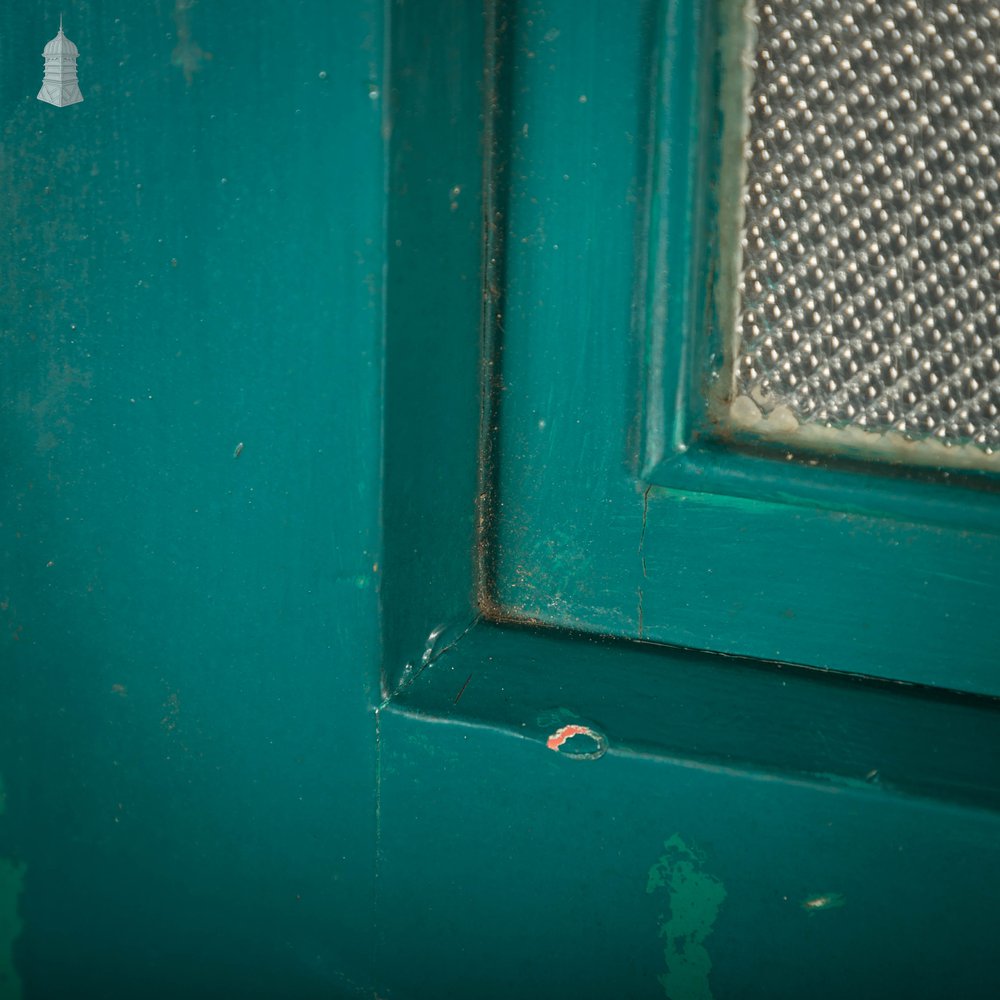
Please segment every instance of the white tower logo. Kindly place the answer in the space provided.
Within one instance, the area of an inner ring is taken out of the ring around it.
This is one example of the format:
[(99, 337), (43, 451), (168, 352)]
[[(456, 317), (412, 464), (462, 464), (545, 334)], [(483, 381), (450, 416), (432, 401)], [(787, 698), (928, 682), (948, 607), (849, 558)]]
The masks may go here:
[(76, 45), (64, 35), (61, 16), (58, 35), (46, 44), (43, 53), (45, 64), (43, 83), (37, 99), (59, 107), (75, 104), (83, 101), (83, 97), (78, 85), (76, 64), (79, 53)]

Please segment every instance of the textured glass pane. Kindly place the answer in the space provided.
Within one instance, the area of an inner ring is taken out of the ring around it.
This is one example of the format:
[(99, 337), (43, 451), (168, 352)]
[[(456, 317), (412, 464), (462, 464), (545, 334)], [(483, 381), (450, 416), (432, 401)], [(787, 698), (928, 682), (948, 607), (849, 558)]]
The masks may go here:
[(749, 42), (744, 52), (741, 188), (741, 255), (734, 306), (732, 420), (780, 438), (892, 450), (900, 457), (992, 467), (1000, 450), (1000, 28), (1000, 5), (982, 0), (947, 3), (940, 0), (758, 0), (748, 6)]

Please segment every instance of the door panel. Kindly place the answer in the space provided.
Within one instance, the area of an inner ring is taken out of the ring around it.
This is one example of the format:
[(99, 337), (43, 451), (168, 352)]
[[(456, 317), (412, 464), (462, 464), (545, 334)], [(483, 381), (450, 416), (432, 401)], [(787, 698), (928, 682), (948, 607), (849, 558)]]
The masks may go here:
[(503, 45), (512, 103), (504, 110), (511, 143), (501, 161), (510, 174), (505, 221), (504, 301), (497, 335), (503, 387), (495, 393), (497, 432), (492, 597), (499, 616), (988, 694), (1000, 694), (995, 654), (1000, 645), (996, 606), (1000, 529), (995, 482), (989, 475), (864, 462), (761, 442), (711, 422), (710, 403), (724, 351), (715, 286), (726, 278), (723, 237), (734, 222), (718, 213), (726, 109), (720, 110), (720, 55), (725, 20), (739, 5), (666, 3), (632, 5), (627, 12), (566, 4), (518, 5)]
[[(5, 103), (2, 329), (3, 573), (0, 584), (0, 997), (373, 996), (830, 996), (995, 996), (992, 929), (998, 881), (996, 701), (763, 661), (798, 658), (836, 603), (754, 562), (748, 599), (707, 571), (748, 564), (747, 534), (781, 545), (825, 533), (828, 564), (865, 566), (879, 592), (897, 579), (864, 545), (911, 550), (934, 538), (928, 572), (989, 590), (967, 557), (992, 545), (987, 501), (963, 531), (914, 480), (910, 522), (876, 499), (803, 501), (784, 476), (743, 475), (739, 461), (775, 462), (726, 446), (725, 488), (661, 485), (648, 427), (648, 336), (631, 303), (645, 300), (646, 206), (654, 203), (655, 39), (669, 41), (677, 72), (698, 66), (689, 15), (710, 7), (496, 4), (412, 0), (390, 6), (302, 1), (235, 19), (206, 3), (67, 9), (65, 29), (78, 46), (83, 103), (60, 109), (36, 101), (42, 44), (56, 31), (51, 9), (0, 12), (0, 95)], [(893, 635), (883, 619), (822, 649), (841, 672), (889, 659)], [(948, 631), (917, 593), (888, 614), (940, 653)], [(705, 645), (708, 652), (637, 640), (640, 606), (643, 637)], [(990, 647), (974, 636), (959, 666)]]

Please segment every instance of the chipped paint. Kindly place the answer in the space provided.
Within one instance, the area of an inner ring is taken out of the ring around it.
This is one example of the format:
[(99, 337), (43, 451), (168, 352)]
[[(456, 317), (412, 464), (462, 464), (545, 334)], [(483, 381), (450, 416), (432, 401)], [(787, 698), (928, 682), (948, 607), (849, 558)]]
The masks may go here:
[[(546, 745), (550, 750), (563, 753), (567, 756), (582, 759), (594, 760), (600, 758), (606, 753), (608, 746), (606, 736), (588, 726), (579, 724), (571, 724), (560, 727), (547, 738)], [(578, 741), (575, 745), (569, 742), (578, 735), (591, 740), (594, 748), (590, 750), (580, 750)]]
[(664, 940), (665, 973), (658, 977), (668, 1000), (712, 1000), (713, 996), (709, 982), (712, 963), (704, 942), (712, 932), (720, 909), (727, 894), (721, 879), (704, 871), (705, 856), (701, 851), (687, 846), (677, 833), (664, 842), (665, 851), (648, 872), (647, 894), (665, 888), (669, 897), (669, 914), (661, 916), (660, 935)]
[(808, 912), (815, 912), (843, 907), (846, 903), (846, 898), (843, 894), (834, 892), (827, 892), (810, 896), (801, 902), (801, 907)]
[[(0, 857), (0, 996), (5, 1000), (19, 1000), (22, 996), (22, 984), (14, 962), (14, 946), (23, 928), (19, 904), (23, 889), (26, 866), (11, 859)], [(0, 778), (0, 816), (4, 814), (6, 798), (2, 778)]]

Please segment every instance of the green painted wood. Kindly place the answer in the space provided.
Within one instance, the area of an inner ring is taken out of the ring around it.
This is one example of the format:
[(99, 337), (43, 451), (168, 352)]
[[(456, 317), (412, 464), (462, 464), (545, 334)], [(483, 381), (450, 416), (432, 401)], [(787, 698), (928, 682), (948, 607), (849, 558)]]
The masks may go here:
[[(658, 574), (669, 551), (653, 526), (678, 496), (636, 487), (643, 366), (626, 324), (599, 355), (610, 395), (621, 390), (615, 352), (629, 343), (632, 393), (568, 400), (560, 386), (590, 389), (591, 316), (579, 329), (583, 352), (557, 356), (540, 337), (536, 365), (559, 375), (537, 414), (558, 436), (546, 453), (517, 422), (521, 375), (483, 406), (487, 433), (501, 420), (496, 467), (478, 473), (480, 316), (546, 319), (616, 302), (606, 282), (625, 272), (576, 253), (597, 299), (581, 296), (579, 277), (549, 269), (541, 229), (527, 243), (541, 301), (531, 304), (511, 253), (482, 286), (483, 250), (500, 251), (511, 192), (538, 164), (522, 156), (484, 165), (483, 158), (539, 131), (515, 113), (532, 94), (503, 72), (520, 59), (566, 90), (565, 117), (600, 166), (568, 180), (565, 213), (595, 204), (625, 216), (601, 150), (617, 106), (605, 92), (575, 87), (580, 65), (629, 66), (661, 15), (652, 3), (596, 23), (501, 5), (342, 2), (298, 1), (238, 19), (208, 5), (70, 5), (66, 30), (80, 47), (84, 105), (56, 110), (34, 100), (53, 7), (0, 11), (0, 100), (4, 101), (2, 254), (11, 278), (0, 291), (0, 553), (0, 996), (373, 997), (743, 996), (751, 986), (770, 996), (996, 995), (992, 945), (997, 886), (996, 703), (980, 699), (549, 629), (470, 623), (478, 565), (509, 567), (510, 546), (476, 554), (477, 493), (493, 491), (497, 539), (531, 539), (509, 484), (566, 483), (536, 496), (567, 534), (537, 534), (538, 568), (585, 581), (627, 620), (630, 604), (613, 596), (615, 553), (573, 541), (608, 499), (580, 481), (618, 482), (628, 499), (608, 521), (638, 545), (645, 506), (647, 568)], [(546, 747), (553, 728), (575, 723), (600, 731), (610, 748), (601, 758), (577, 760)], [(645, 90), (623, 118), (638, 149), (652, 110)], [(484, 380), (522, 358), (515, 334)], [(633, 424), (627, 448), (610, 438), (613, 412)], [(567, 425), (578, 418), (589, 446), (573, 452)], [(483, 192), (481, 167), (500, 180)]]
[[(873, 793), (873, 809), (885, 798), (920, 798), (932, 803), (994, 811), (1000, 810), (1000, 701), (841, 674), (557, 630), (481, 624), (424, 670), (391, 704), (394, 709), (441, 720), (503, 728), (542, 746), (563, 725), (585, 724), (601, 734), (614, 752), (681, 760), (699, 766), (832, 787), (862, 787)], [(586, 752), (586, 738), (575, 741)]]
[(998, 815), (881, 794), (878, 790), (777, 780), (765, 771), (752, 776), (687, 760), (609, 752), (597, 760), (573, 760), (513, 731), (482, 725), (446, 724), (390, 708), (382, 716), (382, 770), (380, 930), (383, 952), (394, 960), (383, 972), (378, 995), (390, 998), (465, 996), (692, 998), (758, 996), (793, 998), (995, 996), (999, 984), (994, 957)]
[(467, 628), (478, 613), (475, 581), (481, 399), (480, 377), (483, 294), (483, 216), (486, 14), (462, 4), (412, 0), (392, 4), (388, 245), (387, 263), (384, 494), (385, 553), (382, 598), (387, 609), (384, 658), (386, 691), (392, 689), (436, 649), (444, 648)]
[(497, 504), (493, 544), (495, 615), (984, 693), (1000, 694), (997, 560), (1000, 556), (1000, 524), (995, 487), (986, 477), (943, 476), (757, 455), (707, 438), (696, 412), (710, 355), (712, 152), (719, 126), (696, 98), (710, 99), (718, 81), (712, 58), (716, 26), (713, 6), (650, 2), (621, 9), (558, 2), (517, 4), (510, 16), (509, 202), (506, 220), (506, 306), (501, 329), (503, 388), (498, 395)]
[[(213, 4), (41, 3), (5, 6), (0, 14), (0, 114), (3, 118), (0, 328), (0, 477), (0, 766), (7, 802), (0, 823), (0, 872), (23, 871), (19, 886), (0, 876), (0, 972), (7, 997), (273, 996), (370, 996), (375, 815), (373, 699), (377, 696), (382, 301), (384, 264), (383, 11), (381, 3), (297, 1), (240, 12)], [(43, 44), (56, 33), (60, 9), (77, 46), (84, 103), (60, 110), (37, 101)], [(5, 920), (14, 905), (22, 927), (14, 941)]]

